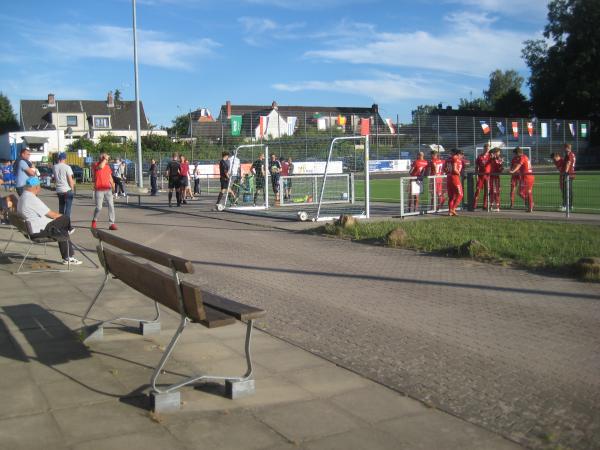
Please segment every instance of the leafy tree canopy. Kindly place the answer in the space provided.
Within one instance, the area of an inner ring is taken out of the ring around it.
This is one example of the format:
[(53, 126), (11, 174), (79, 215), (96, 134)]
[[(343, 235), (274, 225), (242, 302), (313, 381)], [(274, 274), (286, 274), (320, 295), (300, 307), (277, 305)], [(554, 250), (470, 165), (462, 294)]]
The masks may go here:
[(2, 134), (13, 131), (17, 131), (19, 129), (19, 125), (17, 120), (11, 104), (8, 98), (0, 91), (0, 134)]

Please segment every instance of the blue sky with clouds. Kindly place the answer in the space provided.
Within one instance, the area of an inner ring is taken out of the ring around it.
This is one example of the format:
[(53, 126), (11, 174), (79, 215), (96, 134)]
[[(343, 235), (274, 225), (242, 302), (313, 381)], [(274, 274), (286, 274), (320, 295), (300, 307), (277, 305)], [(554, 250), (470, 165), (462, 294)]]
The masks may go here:
[[(362, 106), (378, 103), (383, 116), (406, 120), (416, 105), (442, 102), (455, 105), (460, 97), (479, 96), (487, 86), (489, 73), (497, 68), (518, 70), (527, 76), (526, 66), (520, 56), (523, 40), (540, 37), (546, 20), (547, 1), (542, 0), (295, 0), (137, 0), (140, 67), (140, 90), (148, 118), (155, 124), (168, 125), (177, 114), (207, 106), (216, 115), (220, 106), (228, 99), (237, 104), (270, 104), (272, 100), (285, 105)], [(22, 0), (4, 3), (0, 16), (0, 90), (8, 95), (17, 111), (19, 99), (45, 98), (50, 91), (60, 99), (103, 99), (109, 90), (120, 89), (125, 99), (134, 99), (131, 20), (131, 0), (106, 0), (99, 2), (56, 0), (52, 2)]]

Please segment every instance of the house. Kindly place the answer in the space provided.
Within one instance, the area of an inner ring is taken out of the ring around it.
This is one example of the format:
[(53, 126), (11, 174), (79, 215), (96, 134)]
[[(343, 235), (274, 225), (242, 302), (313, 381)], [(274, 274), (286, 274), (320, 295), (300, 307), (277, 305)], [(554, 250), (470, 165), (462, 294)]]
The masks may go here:
[[(12, 146), (13, 154), (16, 147), (29, 146), (32, 151), (32, 160), (40, 160), (50, 152), (56, 152), (66, 150), (77, 138), (84, 137), (97, 142), (103, 135), (111, 134), (120, 138), (124, 141), (128, 139), (136, 140), (136, 109), (134, 101), (115, 101), (111, 91), (105, 100), (58, 100), (54, 94), (48, 94), (48, 98), (43, 100), (20, 100), (20, 131), (8, 133), (0, 137), (0, 158), (8, 158)], [(144, 112), (143, 105), (140, 101), (140, 122), (142, 136), (152, 133), (166, 135), (166, 131), (151, 129)]]
[(371, 130), (382, 134), (389, 133), (389, 127), (380, 117), (377, 104), (368, 108), (362, 107), (332, 107), (310, 106), (280, 106), (274, 101), (270, 106), (252, 105), (234, 105), (228, 100), (225, 105), (221, 106), (220, 113), (216, 120), (205, 120), (197, 111), (192, 114), (192, 136), (214, 141), (218, 141), (231, 135), (231, 117), (240, 116), (242, 121), (240, 136), (247, 139), (274, 139), (286, 136), (292, 136), (311, 128), (317, 131), (327, 131), (331, 130), (342, 131), (346, 134), (359, 134), (361, 119), (368, 117), (371, 121)]

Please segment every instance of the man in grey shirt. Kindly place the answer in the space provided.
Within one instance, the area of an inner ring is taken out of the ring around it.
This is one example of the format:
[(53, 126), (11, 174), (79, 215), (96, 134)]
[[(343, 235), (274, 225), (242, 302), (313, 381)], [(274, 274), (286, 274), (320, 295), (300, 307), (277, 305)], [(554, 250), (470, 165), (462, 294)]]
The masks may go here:
[(49, 209), (38, 196), (41, 189), (39, 177), (31, 177), (26, 180), (23, 192), (17, 204), (17, 213), (28, 222), (31, 233), (31, 238), (44, 237), (50, 237), (57, 241), (63, 262), (65, 264), (79, 265), (82, 262), (74, 258), (74, 250), (69, 238), (70, 230), (71, 226), (69, 217)]
[(53, 169), (56, 191), (59, 202), (59, 213), (64, 215), (70, 218), (73, 199), (73, 191), (75, 184), (72, 168), (66, 163), (66, 153), (63, 152), (58, 155), (58, 163), (54, 165)]

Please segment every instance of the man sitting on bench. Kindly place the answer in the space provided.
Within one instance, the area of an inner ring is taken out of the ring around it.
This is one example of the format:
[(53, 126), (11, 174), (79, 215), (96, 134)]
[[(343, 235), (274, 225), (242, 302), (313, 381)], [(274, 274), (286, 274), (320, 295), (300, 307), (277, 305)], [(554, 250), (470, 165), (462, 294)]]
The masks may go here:
[(41, 189), (39, 177), (30, 177), (25, 181), (24, 191), (18, 202), (17, 209), (17, 213), (28, 222), (32, 239), (43, 237), (47, 237), (57, 240), (63, 262), (63, 264), (78, 265), (82, 264), (82, 262), (73, 257), (74, 250), (69, 238), (71, 226), (69, 217), (50, 210), (38, 196)]

